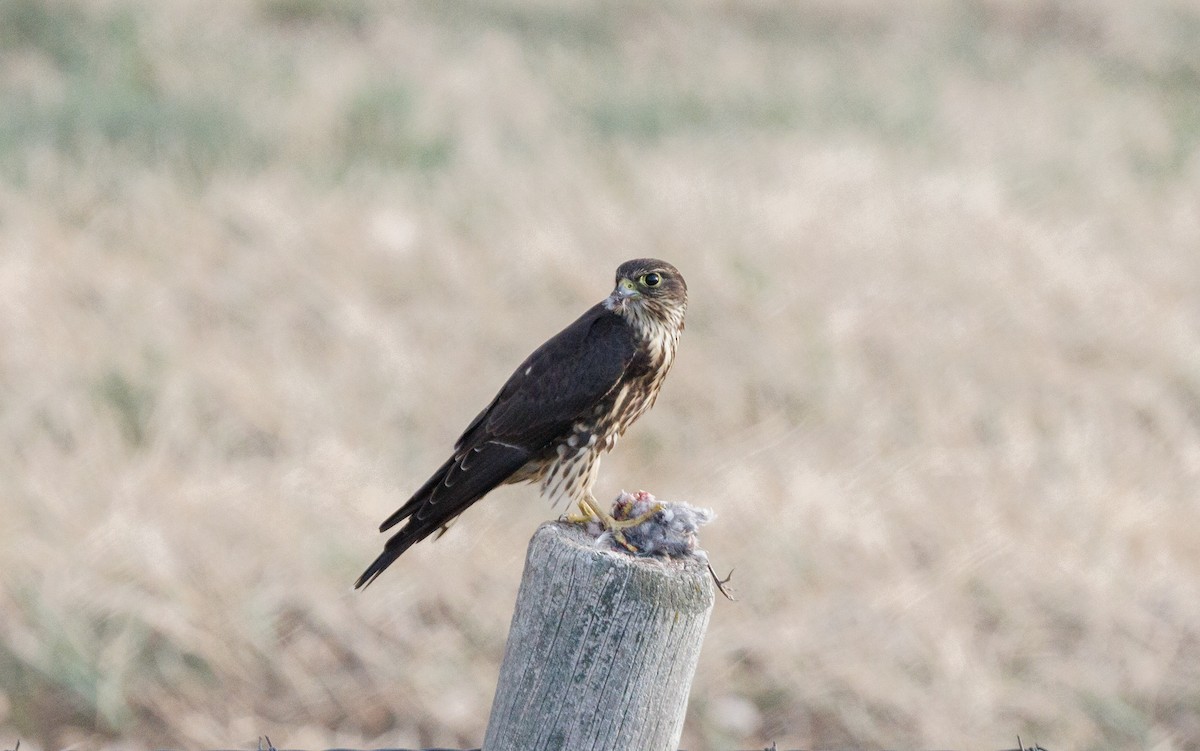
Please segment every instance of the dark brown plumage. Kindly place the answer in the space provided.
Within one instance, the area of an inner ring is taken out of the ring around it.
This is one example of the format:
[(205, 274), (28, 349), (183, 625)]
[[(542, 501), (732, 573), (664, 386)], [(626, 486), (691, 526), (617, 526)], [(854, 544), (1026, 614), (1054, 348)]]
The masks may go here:
[(404, 521), (403, 525), (387, 542), (384, 550), (356, 581), (356, 588), (368, 585), (410, 546), (441, 529), (498, 485), (526, 481), (540, 483), (542, 492), (554, 502), (579, 503), (610, 526), (616, 523), (597, 505), (591, 494), (601, 454), (611, 450), (625, 430), (653, 404), (673, 360), (687, 305), (687, 287), (682, 275), (671, 264), (655, 259), (637, 259), (621, 264), (617, 272), (614, 292), (532, 353), (513, 373), (490, 404), (470, 423), (455, 445), (453, 454), (380, 528), (381, 533)]

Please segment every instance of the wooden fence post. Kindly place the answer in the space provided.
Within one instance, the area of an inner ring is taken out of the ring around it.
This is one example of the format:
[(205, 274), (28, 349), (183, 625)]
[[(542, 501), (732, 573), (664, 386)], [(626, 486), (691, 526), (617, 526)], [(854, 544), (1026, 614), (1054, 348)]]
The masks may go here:
[(541, 526), (531, 541), (482, 751), (611, 751), (625, 749), (640, 751), (673, 751), (678, 748), (691, 682), (715, 597), (707, 566), (694, 559), (641, 558), (596, 547), (594, 540), (576, 525), (548, 523)]

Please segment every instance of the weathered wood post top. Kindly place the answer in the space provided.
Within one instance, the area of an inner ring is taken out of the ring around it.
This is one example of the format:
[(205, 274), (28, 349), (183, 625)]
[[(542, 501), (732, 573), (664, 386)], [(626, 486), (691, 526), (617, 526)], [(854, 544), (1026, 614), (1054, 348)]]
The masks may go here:
[(641, 557), (601, 544), (578, 524), (548, 523), (539, 528), (531, 542), (483, 748), (487, 751), (539, 751), (543, 749), (668, 751), (678, 748), (690, 687), (714, 600), (714, 588), (705, 561), (695, 557)]

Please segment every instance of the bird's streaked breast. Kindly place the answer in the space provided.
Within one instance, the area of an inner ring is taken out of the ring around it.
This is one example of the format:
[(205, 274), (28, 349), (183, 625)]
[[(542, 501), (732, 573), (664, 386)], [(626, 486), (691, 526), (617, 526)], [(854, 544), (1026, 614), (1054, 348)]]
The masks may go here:
[(576, 502), (590, 495), (598, 470), (600, 456), (613, 449), (624, 432), (653, 405), (674, 359), (680, 334), (683, 328), (684, 304), (673, 306), (646, 299), (642, 304), (624, 306), (615, 312), (622, 317), (637, 340), (639, 353), (618, 384), (584, 416), (572, 424), (571, 431), (556, 443), (553, 454), (536, 467), (528, 467), (529, 472), (539, 477), (542, 493), (556, 504), (564, 500)]

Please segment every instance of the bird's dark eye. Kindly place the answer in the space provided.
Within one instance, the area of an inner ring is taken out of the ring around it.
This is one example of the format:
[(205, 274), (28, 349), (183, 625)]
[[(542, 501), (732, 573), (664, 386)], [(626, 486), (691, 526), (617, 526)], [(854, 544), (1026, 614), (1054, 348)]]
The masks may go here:
[(659, 286), (662, 280), (660, 274), (652, 272), (641, 277), (641, 281), (645, 286), (653, 288)]

